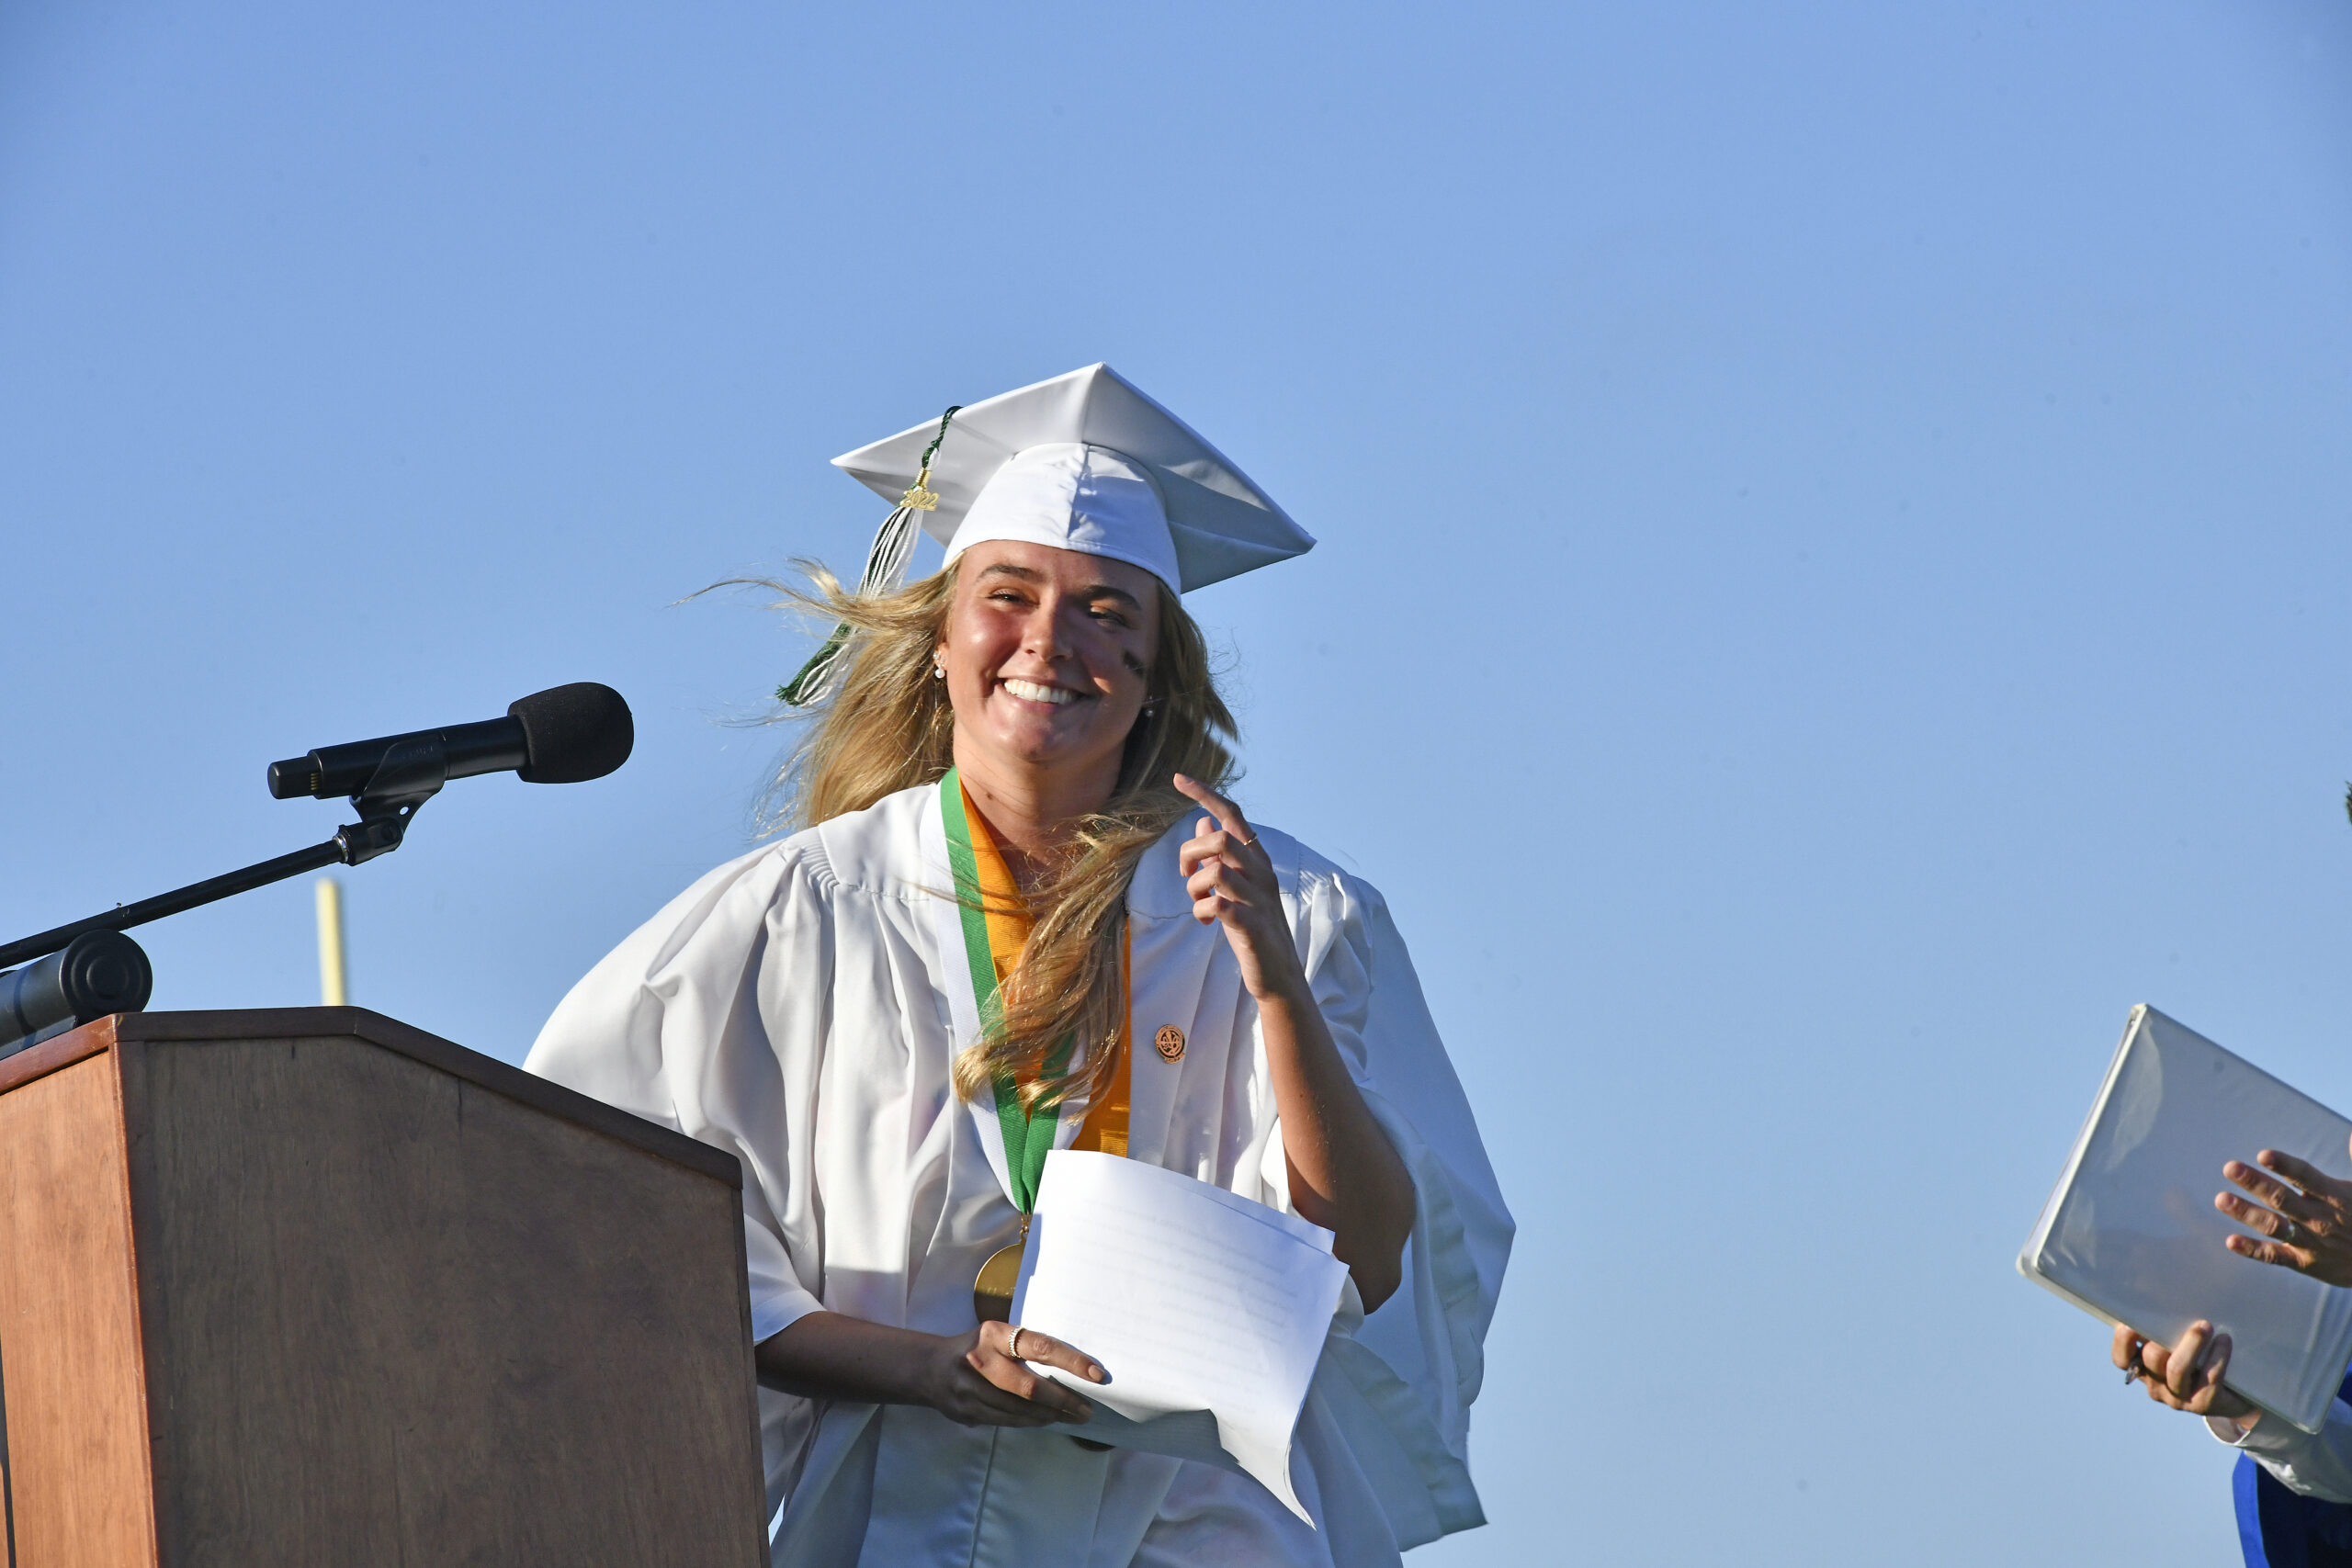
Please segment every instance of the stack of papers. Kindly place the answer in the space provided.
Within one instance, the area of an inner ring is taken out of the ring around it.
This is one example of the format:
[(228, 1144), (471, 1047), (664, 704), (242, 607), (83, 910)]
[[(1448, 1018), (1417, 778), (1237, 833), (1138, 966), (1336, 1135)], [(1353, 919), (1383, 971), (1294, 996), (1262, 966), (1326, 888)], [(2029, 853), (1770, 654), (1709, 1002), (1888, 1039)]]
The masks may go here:
[(1347, 1268), (1331, 1256), (1331, 1232), (1179, 1173), (1100, 1152), (1055, 1151), (1045, 1162), (1012, 1321), (1067, 1343), (1100, 1362), (1110, 1381), (1099, 1385), (1051, 1368), (1036, 1370), (1094, 1401), (1095, 1417), (1080, 1430), (1088, 1439), (1193, 1460), (1252, 1476), (1302, 1519), (1309, 1517), (1292, 1484), (1289, 1463), (1294, 1431), (1340, 1297)]
[(2098, 1316), (2170, 1346), (2198, 1319), (2207, 1319), (2233, 1340), (2225, 1382), (2261, 1408), (2310, 1433), (2320, 1430), (2352, 1354), (2352, 1291), (2332, 1287), (2292, 1270), (2240, 1258), (2223, 1247), (2228, 1235), (2248, 1233), (2213, 1207), (2216, 1192), (2237, 1190), (2222, 1175), (2225, 1161), (2251, 1164), (2266, 1147), (2294, 1155), (2335, 1177), (2352, 1169), (2346, 1145), (2352, 1122), (2162, 1014), (2144, 1006), (2134, 1010), (2101, 1090), (2039, 1223), (2018, 1259), (2019, 1272)]

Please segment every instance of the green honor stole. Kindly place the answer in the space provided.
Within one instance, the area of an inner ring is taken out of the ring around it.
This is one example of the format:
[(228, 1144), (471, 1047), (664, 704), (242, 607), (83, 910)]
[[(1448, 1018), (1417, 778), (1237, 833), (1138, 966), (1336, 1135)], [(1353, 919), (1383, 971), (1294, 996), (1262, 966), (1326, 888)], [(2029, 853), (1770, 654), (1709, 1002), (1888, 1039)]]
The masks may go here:
[[(1030, 933), (1032, 916), (988, 826), (951, 767), (939, 784), (939, 798), (970, 985), (982, 1035), (992, 1035), (1003, 1027), (1003, 983), (1017, 966)], [(1024, 1105), (1020, 1077), (1001, 1069), (991, 1083), (1005, 1160), (1006, 1194), (1023, 1217), (1020, 1239), (991, 1255), (979, 1270), (973, 1292), (976, 1314), (984, 1320), (1008, 1321), (1046, 1156), (1056, 1145), (1064, 1106), (1057, 1093)], [(1112, 1080), (1098, 1104), (1090, 1107), (1072, 1146), (1124, 1155), (1126, 1151), (1130, 1071), (1123, 1006)], [(1075, 1038), (1065, 1038), (1046, 1055), (1036, 1076), (1049, 1081), (1068, 1073), (1075, 1050)], [(1125, 955), (1122, 953), (1122, 990), (1125, 991)]]

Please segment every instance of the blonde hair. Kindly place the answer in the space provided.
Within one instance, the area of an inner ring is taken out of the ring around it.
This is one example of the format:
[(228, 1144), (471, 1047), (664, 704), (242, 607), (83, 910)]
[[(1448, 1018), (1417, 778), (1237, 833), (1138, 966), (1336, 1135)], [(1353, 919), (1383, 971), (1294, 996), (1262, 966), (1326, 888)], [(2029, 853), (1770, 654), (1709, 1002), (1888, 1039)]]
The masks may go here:
[[(1006, 986), (1001, 1025), (960, 1051), (955, 1065), (956, 1091), (967, 1100), (1001, 1077), (1026, 1080), (1025, 1104), (1099, 1094), (1107, 1085), (1125, 1010), (1125, 897), (1140, 857), (1194, 806), (1171, 785), (1177, 772), (1221, 790), (1234, 773), (1232, 716), (1217, 691), (1205, 639), (1173, 592), (1161, 584), (1158, 650), (1147, 676), (1147, 706), (1127, 739), (1116, 785), (1103, 807), (1072, 823), (1067, 855), (1026, 897), (1034, 926), (1018, 968)], [(951, 767), (954, 716), (944, 686), (931, 671), (956, 588), (955, 565), (895, 592), (865, 598), (850, 592), (820, 566), (802, 565), (814, 592), (773, 583), (788, 604), (849, 627), (834, 694), (808, 713), (812, 722), (780, 770), (768, 797), (770, 826), (804, 828), (868, 807), (899, 790), (937, 782)], [(1044, 1063), (1058, 1043), (1072, 1038), (1087, 1047), (1063, 1074), (1045, 1078)]]

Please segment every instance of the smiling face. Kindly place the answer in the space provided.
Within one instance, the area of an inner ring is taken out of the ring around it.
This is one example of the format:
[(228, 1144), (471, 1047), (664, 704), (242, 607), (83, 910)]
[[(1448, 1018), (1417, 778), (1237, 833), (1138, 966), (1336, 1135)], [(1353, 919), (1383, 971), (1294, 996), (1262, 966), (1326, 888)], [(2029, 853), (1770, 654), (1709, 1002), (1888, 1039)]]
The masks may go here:
[(1054, 794), (1106, 800), (1116, 783), (1123, 747), (1142, 709), (1159, 637), (1159, 584), (1149, 572), (1123, 562), (1030, 543), (993, 541), (973, 546), (958, 558), (955, 593), (935, 657), (943, 668), (955, 716), (955, 749), (959, 767), (1030, 779)]

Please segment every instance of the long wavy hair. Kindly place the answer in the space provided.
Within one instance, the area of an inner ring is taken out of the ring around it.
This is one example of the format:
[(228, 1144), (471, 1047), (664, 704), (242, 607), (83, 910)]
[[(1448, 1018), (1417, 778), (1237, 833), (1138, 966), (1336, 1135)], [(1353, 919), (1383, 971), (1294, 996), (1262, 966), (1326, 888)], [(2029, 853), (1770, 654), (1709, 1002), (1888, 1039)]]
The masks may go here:
[[(1125, 1013), (1125, 897), (1143, 853), (1195, 806), (1172, 787), (1177, 772), (1222, 790), (1234, 774), (1232, 715), (1217, 690), (1206, 641), (1172, 591), (1159, 584), (1159, 643), (1147, 677), (1147, 705), (1127, 738), (1116, 785), (1102, 807), (1072, 824), (1064, 855), (1025, 898), (1034, 927), (1018, 967), (1006, 987), (1001, 1021), (983, 1039), (965, 1043), (955, 1063), (956, 1092), (967, 1100), (1001, 1077), (1023, 1080), (1028, 1107), (1105, 1089)], [(942, 641), (957, 581), (955, 565), (891, 594), (860, 597), (818, 565), (801, 563), (809, 589), (768, 581), (789, 607), (851, 628), (833, 695), (804, 713), (808, 725), (776, 775), (763, 809), (769, 829), (805, 828), (869, 807), (893, 793), (938, 781), (952, 765), (953, 711), (943, 682), (932, 677), (934, 650)], [(1044, 1077), (1044, 1063), (1061, 1041), (1083, 1044), (1062, 1075)]]

